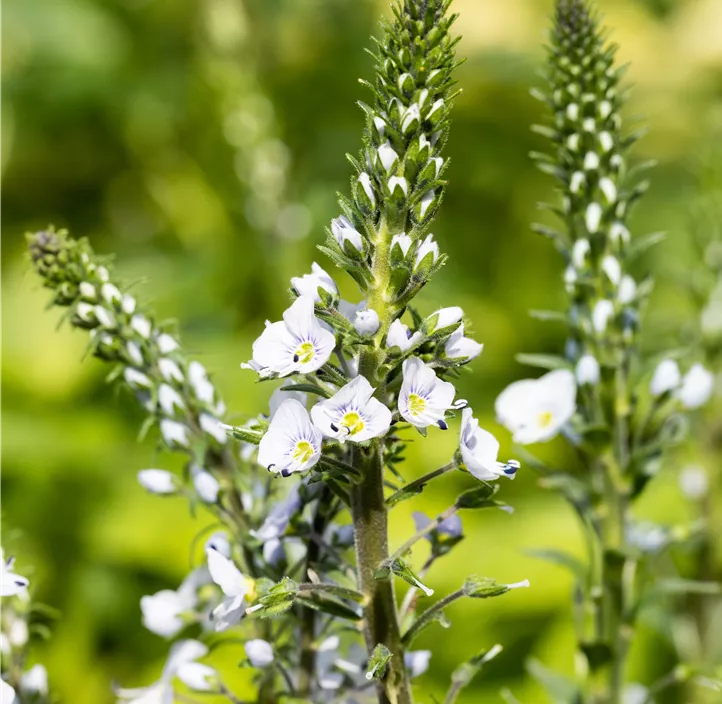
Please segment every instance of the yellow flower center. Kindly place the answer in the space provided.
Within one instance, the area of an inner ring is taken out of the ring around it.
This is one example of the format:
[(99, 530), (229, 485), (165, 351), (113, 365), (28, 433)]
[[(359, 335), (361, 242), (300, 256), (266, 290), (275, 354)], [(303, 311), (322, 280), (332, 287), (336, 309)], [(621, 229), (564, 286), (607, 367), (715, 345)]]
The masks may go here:
[(552, 424), (554, 418), (553, 414), (549, 411), (544, 411), (538, 414), (537, 420), (540, 427), (544, 429), (548, 427)]
[(415, 416), (420, 414), (424, 412), (427, 404), (426, 399), (416, 394), (409, 394), (407, 402), (408, 408), (410, 413)]
[(295, 354), (296, 361), (301, 363), (306, 364), (310, 362), (314, 359), (315, 353), (315, 348), (311, 342), (304, 342), (296, 349)]
[(341, 425), (348, 430), (348, 435), (353, 435), (364, 430), (365, 424), (360, 415), (356, 411), (352, 411), (345, 414), (342, 419)]
[(293, 458), (301, 463), (306, 463), (314, 454), (314, 447), (307, 441), (299, 441), (296, 445), (292, 454)]

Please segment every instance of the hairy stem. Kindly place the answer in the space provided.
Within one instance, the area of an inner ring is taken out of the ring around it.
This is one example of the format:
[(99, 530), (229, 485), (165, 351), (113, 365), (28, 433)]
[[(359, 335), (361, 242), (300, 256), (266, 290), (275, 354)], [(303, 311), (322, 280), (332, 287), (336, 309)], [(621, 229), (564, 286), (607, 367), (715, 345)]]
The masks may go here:
[(388, 519), (383, 492), (383, 448), (381, 442), (375, 442), (369, 455), (358, 454), (358, 467), (364, 472), (361, 481), (352, 491), (352, 512), (354, 524), (359, 585), (365, 597), (364, 616), (364, 634), (369, 655), (379, 642), (386, 646), (392, 655), (386, 677), (378, 687), (379, 704), (411, 704), (413, 700), (404, 662), (404, 655), (397, 616), (393, 579), (376, 580), (373, 573), (389, 557), (388, 542)]

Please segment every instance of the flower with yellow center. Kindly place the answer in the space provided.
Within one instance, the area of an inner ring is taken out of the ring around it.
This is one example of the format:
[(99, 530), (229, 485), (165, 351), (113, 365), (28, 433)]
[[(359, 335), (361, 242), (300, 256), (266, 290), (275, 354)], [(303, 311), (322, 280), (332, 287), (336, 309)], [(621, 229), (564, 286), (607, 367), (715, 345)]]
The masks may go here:
[(455, 388), (453, 384), (439, 379), (432, 368), (427, 366), (419, 357), (411, 357), (402, 364), (403, 380), (398, 401), (398, 410), (403, 418), (416, 427), (423, 428), (435, 424), (445, 431), (448, 427), (445, 420), (446, 410), (460, 408), (466, 405), (465, 401), (454, 402)]
[(353, 442), (362, 442), (386, 433), (391, 423), (392, 415), (390, 410), (377, 399), (373, 397), (374, 389), (365, 377), (358, 376), (339, 390), (332, 398), (320, 402), (311, 409), (311, 416), (314, 423), (326, 436), (337, 439), (342, 443), (347, 440)]
[(570, 370), (562, 369), (550, 372), (536, 380), (525, 380), (514, 383), (507, 387), (497, 399), (495, 408), (499, 421), (512, 431), (514, 441), (520, 444), (530, 444), (549, 440), (556, 436), (563, 426), (570, 421), (576, 410), (576, 401), (577, 385), (574, 373)]
[(306, 374), (316, 371), (328, 361), (335, 347), (335, 337), (332, 332), (324, 328), (315, 316), (314, 300), (312, 296), (302, 295), (284, 312), (282, 321), (273, 323), (267, 322), (264, 332), (253, 344), (253, 359), (242, 367), (254, 369), (263, 377), (277, 376), (282, 377), (295, 373)]
[(294, 398), (289, 398), (278, 407), (265, 434), (259, 444), (258, 463), (271, 471), (287, 476), (294, 472), (306, 471), (317, 463), (321, 454), (322, 434), (311, 422), (309, 415), (304, 406)]

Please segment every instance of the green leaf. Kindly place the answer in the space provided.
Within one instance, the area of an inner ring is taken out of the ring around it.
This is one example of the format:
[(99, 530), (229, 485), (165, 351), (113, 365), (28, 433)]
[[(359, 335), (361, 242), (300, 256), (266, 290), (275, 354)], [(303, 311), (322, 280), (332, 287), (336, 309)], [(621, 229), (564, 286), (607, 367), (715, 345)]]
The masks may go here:
[(582, 699), (581, 694), (574, 682), (562, 675), (554, 672), (546, 667), (539, 661), (535, 659), (530, 659), (527, 663), (527, 669), (530, 675), (540, 683), (546, 690), (554, 704), (582, 704)]
[(628, 254), (628, 259), (633, 259), (652, 247), (660, 243), (666, 239), (666, 233), (662, 232), (655, 232), (649, 234), (633, 238), (629, 245)]
[(281, 388), (282, 391), (297, 392), (302, 392), (314, 394), (321, 396), (325, 398), (329, 398), (332, 396), (326, 390), (319, 386), (309, 383), (301, 383), (297, 384), (292, 384)]
[(379, 643), (375, 647), (371, 655), (367, 666), (366, 679), (370, 680), (374, 679), (379, 680), (383, 679), (386, 674), (389, 662), (392, 656), (388, 648), (384, 645)]
[(534, 367), (550, 370), (565, 369), (572, 369), (572, 365), (563, 357), (555, 355), (543, 354), (528, 354), (522, 353), (516, 355), (516, 359), (519, 363)]
[(580, 648), (584, 653), (587, 660), (592, 671), (596, 671), (611, 662), (613, 658), (613, 651), (611, 646), (607, 643), (600, 641), (596, 642), (581, 643)]
[(323, 598), (313, 594), (308, 594), (303, 596), (297, 596), (295, 600), (297, 603), (319, 612), (354, 622), (358, 622), (362, 617), (360, 613), (356, 611), (350, 606), (339, 601), (332, 599)]
[(677, 595), (690, 594), (713, 595), (718, 595), (722, 593), (722, 586), (719, 582), (690, 580), (678, 578), (668, 578), (666, 579), (659, 579), (655, 581), (652, 591), (658, 594), (668, 594)]
[(415, 486), (403, 487), (390, 496), (386, 501), (386, 506), (390, 508), (401, 502), (414, 497), (422, 493), (424, 488), (423, 485), (417, 485)]
[(456, 501), (456, 506), (460, 509), (470, 509), (485, 508), (490, 506), (489, 499), (500, 489), (498, 484), (493, 485), (484, 481), (480, 481), (478, 486), (461, 494)]

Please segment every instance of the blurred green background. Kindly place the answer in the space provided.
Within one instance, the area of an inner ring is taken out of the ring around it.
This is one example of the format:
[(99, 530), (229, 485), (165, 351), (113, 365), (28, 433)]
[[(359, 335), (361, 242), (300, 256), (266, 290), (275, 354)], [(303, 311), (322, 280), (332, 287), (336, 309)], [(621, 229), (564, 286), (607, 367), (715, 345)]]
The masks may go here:
[[(312, 259), (332, 268), (314, 248), (337, 209), (334, 193), (347, 191), (350, 170), (343, 153), (358, 151), (363, 118), (354, 101), (367, 98), (356, 78), (370, 76), (371, 60), (363, 51), (387, 2), (363, 0), (5, 0), (2, 25), (3, 307), (3, 543), (36, 584), (38, 597), (60, 611), (51, 640), (36, 649), (65, 703), (98, 704), (112, 701), (109, 683), (142, 684), (155, 677), (167, 647), (162, 640), (142, 629), (138, 602), (141, 595), (179, 584), (189, 565), (189, 542), (207, 519), (189, 517), (184, 500), (149, 498), (134, 480), (141, 467), (177, 467), (177, 459), (157, 454), (155, 438), (135, 443), (142, 415), (131, 399), (103, 384), (107, 369), (94, 359), (83, 361), (85, 336), (59, 323), (24, 259), (24, 232), (53, 223), (89, 238), (100, 253), (117, 253), (117, 272), (155, 305), (160, 317), (177, 317), (185, 346), (213, 372), (219, 388), (240, 419), (265, 408), (270, 390), (240, 368), (265, 318), (277, 319), (285, 304), (288, 278), (309, 270)], [(551, 0), (456, 0), (463, 64), (450, 144), (449, 189), (434, 233), (452, 260), (424, 294), (424, 306), (462, 305), (485, 349), (460, 387), (488, 428), (498, 432), (507, 457), (508, 435), (493, 423), (493, 400), (506, 383), (534, 372), (514, 362), (516, 352), (559, 350), (563, 330), (527, 318), (527, 309), (562, 307), (561, 263), (549, 243), (530, 232), (537, 201), (551, 198), (552, 182), (533, 168), (526, 153), (544, 145), (528, 128), (541, 117), (541, 106), (528, 95), (537, 78)], [(668, 231), (669, 239), (641, 263), (640, 273), (655, 267), (661, 275), (649, 316), (648, 345), (678, 342), (694, 325), (694, 309), (675, 276), (696, 256), (687, 236), (691, 203), (700, 197), (700, 172), (722, 166), (712, 146), (722, 138), (722, 3), (718, 0), (603, 0), (600, 4), (635, 85), (627, 113), (645, 115), (652, 132), (634, 149), (638, 159), (659, 159), (650, 192), (634, 215), (633, 232)], [(529, 578), (533, 587), (490, 602), (460, 603), (448, 611), (453, 629), (431, 628), (416, 645), (435, 648), (430, 672), (419, 681), (422, 703), (443, 697), (452, 668), (478, 650), (500, 641), (506, 649), (459, 701), (499, 701), (498, 690), (506, 684), (526, 704), (544, 701), (540, 688), (523, 672), (528, 655), (571, 673), (573, 637), (569, 608), (571, 579), (564, 571), (526, 556), (525, 550), (554, 546), (581, 552), (580, 531), (563, 501), (540, 490), (530, 469), (503, 486), (502, 497), (516, 507), (515, 516), (486, 511), (465, 519), (467, 538), (430, 578), (438, 594), (456, 588), (470, 570), (508, 582)], [(650, 616), (632, 653), (632, 678), (648, 683), (674, 666), (673, 652)], [(689, 518), (693, 511), (676, 490), (678, 457), (652, 486), (639, 515), (667, 521)], [(394, 515), (395, 545), (412, 531), (411, 509), (441, 510), (453, 500), (464, 479), (451, 476)], [(410, 477), (444, 463), (456, 437), (437, 433), (411, 450)], [(542, 455), (563, 463), (563, 444), (543, 446)], [(674, 689), (665, 702), (690, 701)]]

